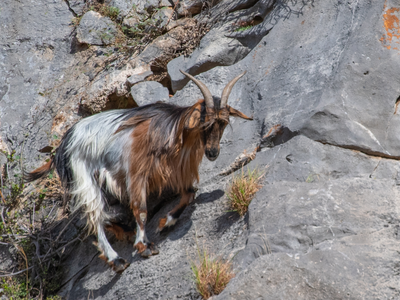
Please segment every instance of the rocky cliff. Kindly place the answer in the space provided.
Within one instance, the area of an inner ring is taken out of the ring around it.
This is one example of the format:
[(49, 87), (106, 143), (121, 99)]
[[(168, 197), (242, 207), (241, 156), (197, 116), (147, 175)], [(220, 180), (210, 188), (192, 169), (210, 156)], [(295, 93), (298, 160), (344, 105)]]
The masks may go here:
[[(2, 149), (22, 154), (27, 168), (39, 166), (47, 156), (37, 151), (51, 144), (82, 116), (112, 108), (131, 107), (160, 100), (183, 105), (193, 104), (200, 96), (198, 88), (182, 76), (179, 69), (189, 72), (208, 85), (212, 93), (219, 94), (228, 81), (246, 69), (248, 73), (235, 85), (229, 100), (230, 105), (253, 117), (253, 122), (233, 118), (221, 141), (221, 154), (215, 162), (203, 160), (196, 199), (185, 211), (174, 228), (165, 233), (155, 234), (157, 220), (173, 207), (179, 199), (163, 200), (153, 207), (153, 216), (148, 225), (149, 236), (160, 248), (160, 255), (145, 259), (134, 253), (131, 244), (114, 240), (113, 247), (132, 264), (122, 275), (114, 274), (99, 258), (90, 236), (62, 255), (62, 277), (58, 294), (68, 299), (200, 299), (191, 278), (190, 261), (196, 254), (196, 244), (205, 244), (216, 255), (232, 260), (236, 276), (216, 299), (398, 299), (400, 295), (400, 202), (397, 197), (400, 192), (400, 117), (398, 110), (400, 95), (400, 4), (395, 0), (363, 1), (356, 0), (342, 1), (285, 0), (157, 1), (113, 0), (107, 5), (118, 8), (115, 14), (91, 10), (83, 0), (65, 1), (57, 0), (13, 1), (0, 2), (0, 136)], [(264, 170), (263, 186), (250, 205), (248, 213), (242, 218), (229, 210), (224, 192), (231, 176), (227, 170), (245, 153), (251, 153), (247, 167)], [(71, 222), (68, 237), (73, 237), (83, 226), (78, 219)], [(140, 42), (134, 42), (133, 32), (144, 27)], [(124, 31), (133, 44), (127, 46), (121, 42)], [(142, 21), (147, 13), (153, 21)], [(161, 24), (163, 31), (152, 30)]]

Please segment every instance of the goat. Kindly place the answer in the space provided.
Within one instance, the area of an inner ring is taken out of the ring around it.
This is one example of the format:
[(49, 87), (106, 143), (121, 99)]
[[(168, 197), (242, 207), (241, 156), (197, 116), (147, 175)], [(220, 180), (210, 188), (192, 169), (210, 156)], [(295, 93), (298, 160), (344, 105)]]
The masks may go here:
[(104, 226), (117, 233), (121, 230), (112, 221), (109, 194), (132, 209), (137, 228), (134, 246), (143, 258), (160, 253), (157, 247), (146, 238), (145, 227), (147, 216), (147, 198), (150, 193), (159, 192), (167, 188), (181, 194), (180, 203), (159, 221), (158, 230), (174, 225), (181, 214), (194, 197), (193, 183), (199, 181), (198, 168), (204, 154), (212, 162), (218, 157), (220, 150), (220, 140), (226, 127), (229, 123), (229, 116), (240, 117), (249, 120), (253, 119), (227, 105), (229, 95), (234, 85), (246, 72), (242, 73), (227, 84), (223, 91), (221, 98), (213, 96), (204, 84), (189, 74), (182, 72), (198, 86), (204, 97), (192, 106), (184, 107), (159, 102), (131, 109), (106, 111), (80, 120), (66, 132), (55, 154), (49, 162), (33, 171), (25, 174), (25, 180), (29, 182), (45, 176), (55, 167), (61, 181), (70, 192), (75, 202), (75, 209), (83, 208), (86, 215), (89, 233), (96, 233), (98, 241), (96, 244), (103, 258), (115, 272), (121, 273), (130, 265), (126, 260), (118, 256), (109, 243), (105, 235)]

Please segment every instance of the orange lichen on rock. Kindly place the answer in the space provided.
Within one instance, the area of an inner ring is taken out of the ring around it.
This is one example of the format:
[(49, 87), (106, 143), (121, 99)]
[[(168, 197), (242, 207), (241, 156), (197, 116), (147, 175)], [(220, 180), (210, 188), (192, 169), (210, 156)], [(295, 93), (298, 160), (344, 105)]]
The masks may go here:
[(386, 2), (384, 6), (383, 23), (386, 33), (381, 37), (380, 41), (382, 42), (383, 46), (387, 48), (387, 49), (400, 50), (394, 43), (400, 45), (400, 21), (398, 16), (400, 16), (400, 8), (392, 7), (387, 9)]

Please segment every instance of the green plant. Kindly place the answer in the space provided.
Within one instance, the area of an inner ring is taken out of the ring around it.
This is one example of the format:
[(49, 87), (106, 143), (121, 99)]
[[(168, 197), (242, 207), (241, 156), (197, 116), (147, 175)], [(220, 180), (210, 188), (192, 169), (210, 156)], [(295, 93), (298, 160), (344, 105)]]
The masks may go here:
[(228, 187), (226, 194), (230, 202), (230, 206), (234, 211), (238, 212), (241, 217), (247, 212), (249, 205), (255, 194), (261, 187), (260, 181), (264, 174), (261, 174), (258, 169), (250, 170), (249, 168), (246, 175), (242, 167), (240, 175), (233, 175), (232, 181)]
[(100, 13), (104, 16), (108, 17), (112, 20), (116, 20), (120, 12), (119, 8), (105, 5), (102, 5), (100, 9)]
[(26, 287), (26, 282), (24, 281), (24, 277), (20, 276), (21, 277), (8, 277), (2, 278), (1, 285), (4, 294), (9, 300), (24, 299), (28, 299), (28, 293)]
[(254, 20), (252, 21), (240, 21), (232, 25), (235, 32), (241, 32), (249, 29), (255, 26), (256, 25), (254, 21)]
[[(20, 197), (23, 191), (24, 187), (24, 182), (22, 176), (23, 169), (22, 162), (22, 155), (16, 155), (16, 151), (14, 150), (10, 153), (3, 151), (3, 152), (7, 159), (7, 161), (4, 166), (4, 170), (3, 174), (0, 174), (1, 178), (0, 183), (0, 195), (2, 199), (4, 205), (8, 205), (11, 203), (15, 203), (18, 197)], [(13, 174), (9, 172), (13, 169)]]
[(203, 246), (202, 250), (197, 244), (198, 260), (196, 261), (191, 261), (191, 268), (193, 275), (193, 279), (195, 283), (197, 290), (204, 299), (207, 299), (214, 295), (217, 295), (221, 293), (229, 282), (234, 276), (234, 274), (232, 271), (232, 265), (230, 261), (226, 261), (220, 258), (211, 258), (207, 251)]

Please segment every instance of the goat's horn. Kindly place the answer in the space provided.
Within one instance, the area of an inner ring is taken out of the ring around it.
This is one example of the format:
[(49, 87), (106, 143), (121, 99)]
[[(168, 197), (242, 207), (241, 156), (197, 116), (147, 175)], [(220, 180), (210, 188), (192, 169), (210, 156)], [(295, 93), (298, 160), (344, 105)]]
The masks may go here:
[(180, 71), (180, 72), (192, 80), (199, 88), (202, 93), (207, 107), (213, 108), (214, 107), (214, 103), (213, 98), (211, 93), (204, 83), (203, 83), (199, 80), (198, 80), (191, 75), (181, 70)]
[(236, 77), (227, 84), (222, 93), (221, 100), (221, 105), (220, 103), (221, 108), (226, 107), (228, 99), (232, 89), (235, 84), (242, 76), (246, 74), (246, 71), (244, 71), (244, 72)]

